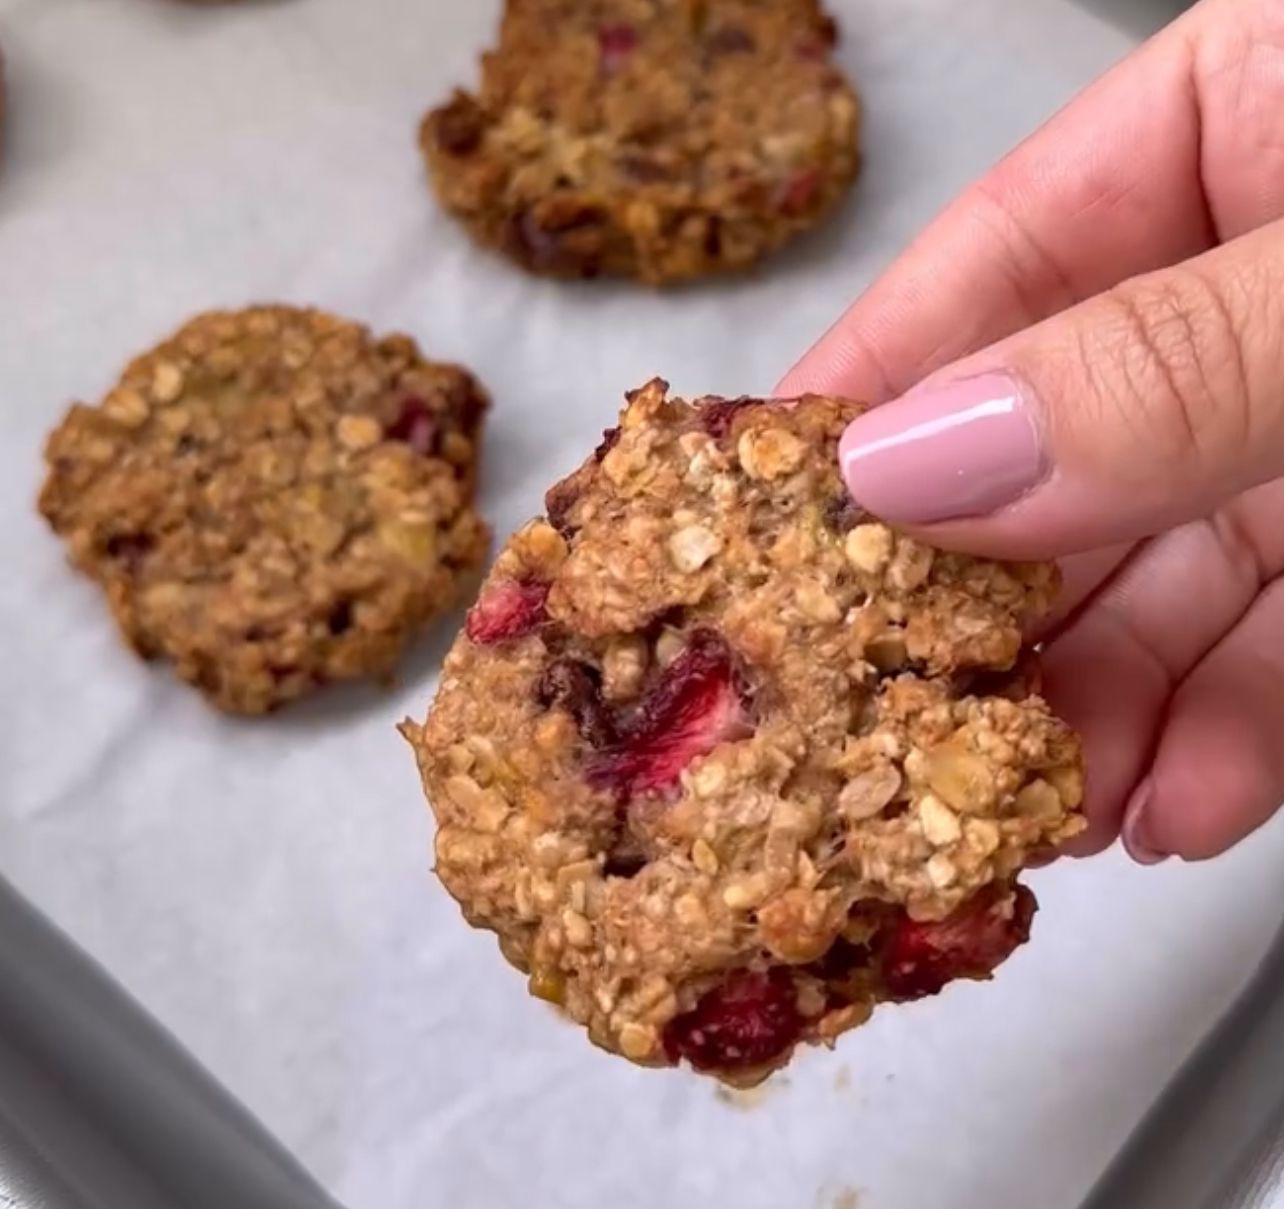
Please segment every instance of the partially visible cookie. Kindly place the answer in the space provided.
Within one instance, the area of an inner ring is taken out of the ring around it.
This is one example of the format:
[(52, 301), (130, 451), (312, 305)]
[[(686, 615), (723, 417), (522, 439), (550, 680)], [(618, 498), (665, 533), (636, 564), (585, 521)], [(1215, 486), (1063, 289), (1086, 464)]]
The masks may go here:
[(852, 182), (858, 167), (859, 105), (854, 91), (830, 59), (837, 27), (813, 0), (508, 0), (498, 48), (484, 56), (480, 93), (459, 92), (423, 120), (420, 139), (439, 196), (481, 242), (500, 249), (531, 271), (562, 276), (624, 275), (659, 284), (747, 266), (824, 218)]
[(68, 544), (73, 562), (102, 586), (125, 638), (145, 657), (164, 657), (223, 710), (265, 713), (330, 681), (389, 674), (411, 635), (455, 598), (458, 581), (484, 558), (489, 536), (472, 503), (481, 421), (489, 400), (479, 383), (463, 368), (426, 361), (408, 336), (372, 337), (364, 327), (313, 310), (265, 306), (199, 315), (157, 348), (133, 361), (99, 407), (75, 405), (46, 443), (47, 476), (39, 509)]
[(1082, 829), (1079, 741), (1032, 690), (1021, 663), (1024, 624), (1050, 606), (1058, 580), (1050, 564), (1006, 564), (937, 551), (888, 529), (852, 505), (837, 472), (836, 441), (861, 407), (837, 399), (679, 401), (655, 381), (632, 395), (619, 425), (581, 469), (547, 495), (547, 517), (528, 524), (504, 548), (446, 663), (440, 691), (424, 724), (405, 723), (437, 820), (437, 872), (472, 924), (496, 931), (505, 956), (528, 974), (531, 992), (562, 1006), (598, 1044), (645, 1065), (687, 1062), (732, 1083), (752, 1083), (786, 1062), (798, 1042), (827, 1042), (867, 1019), (876, 1005), (934, 994), (957, 978), (985, 979), (1028, 935), (1035, 899), (1015, 878), (1031, 853)]

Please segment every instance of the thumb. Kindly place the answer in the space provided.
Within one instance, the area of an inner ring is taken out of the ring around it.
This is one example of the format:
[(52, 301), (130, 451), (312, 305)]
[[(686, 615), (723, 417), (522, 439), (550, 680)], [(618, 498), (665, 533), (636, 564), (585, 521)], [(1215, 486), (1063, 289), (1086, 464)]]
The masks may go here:
[(1181, 265), (1129, 281), (933, 375), (900, 399), (868, 412), (850, 425), (840, 444), (840, 462), (849, 490), (858, 503), (883, 520), (930, 536), (934, 544), (1016, 559), (1052, 557), (1148, 536), (1210, 512), (1231, 496), (1284, 473), (1284, 223), (1276, 223)]

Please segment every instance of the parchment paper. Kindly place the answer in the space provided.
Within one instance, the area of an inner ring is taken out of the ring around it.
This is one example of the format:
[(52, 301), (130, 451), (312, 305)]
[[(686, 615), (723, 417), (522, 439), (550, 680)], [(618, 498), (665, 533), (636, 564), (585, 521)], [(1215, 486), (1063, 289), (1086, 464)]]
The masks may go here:
[(1077, 1204), (1137, 1116), (1247, 975), (1276, 922), (1284, 830), (1275, 825), (1226, 859), (1198, 868), (1133, 869), (1117, 855), (1036, 875), (1043, 906), (1035, 938), (990, 987), (969, 986), (878, 1019), (831, 1054), (809, 1054), (753, 1103), (728, 1103), (692, 1076), (638, 1071), (598, 1053), (536, 1002), (429, 876), (430, 829), (411, 759), (392, 724), (424, 709), (456, 615), (420, 644), (397, 691), (342, 690), (266, 721), (223, 720), (161, 669), (145, 669), (119, 643), (95, 589), (72, 574), (33, 511), (42, 436), (73, 397), (97, 399), (126, 360), (200, 308), (274, 299), (313, 303), (417, 336), (431, 353), (473, 365), (496, 394), (483, 494), (499, 536), (537, 510), (544, 486), (578, 461), (613, 415), (623, 390), (661, 372), (683, 393), (762, 391), (957, 188), (1130, 47), (1126, 36), (1056, 0), (834, 0), (848, 30), (842, 55), (868, 97), (867, 170), (855, 201), (829, 227), (752, 278), (659, 295), (620, 286), (536, 283), (472, 247), (428, 199), (413, 140), (418, 115), (454, 82), (468, 80), (498, 12), (493, 0), (262, 0), (222, 8), (158, 0), (0, 0), (0, 24), (12, 94), (0, 191), (0, 642), (0, 868), (115, 973), (353, 1209), (738, 1205), (746, 1209), (1059, 1209)]

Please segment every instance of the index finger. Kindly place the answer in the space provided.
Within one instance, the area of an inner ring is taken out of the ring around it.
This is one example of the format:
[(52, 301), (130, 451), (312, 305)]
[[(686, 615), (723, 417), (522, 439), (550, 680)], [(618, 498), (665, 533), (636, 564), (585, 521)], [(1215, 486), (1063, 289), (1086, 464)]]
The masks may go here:
[[(1194, 85), (1194, 41), (1183, 18), (1095, 83), (949, 206), (781, 381), (777, 394), (832, 393), (882, 403), (901, 394), (928, 373), (1138, 273), (1196, 254), (1214, 242), (1215, 232), (1200, 182), (1201, 126)], [(1223, 2), (1209, 6), (1230, 14)]]

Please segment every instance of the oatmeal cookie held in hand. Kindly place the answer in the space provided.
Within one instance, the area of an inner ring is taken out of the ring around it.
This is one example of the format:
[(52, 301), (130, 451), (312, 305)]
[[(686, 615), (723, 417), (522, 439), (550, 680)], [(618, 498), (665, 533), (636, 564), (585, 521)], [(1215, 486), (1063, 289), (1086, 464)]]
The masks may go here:
[(750, 1084), (786, 1062), (798, 1041), (825, 1042), (866, 1020), (877, 1003), (931, 996), (955, 978), (985, 979), (1028, 935), (1035, 901), (1015, 879), (1031, 852), (1077, 833), (1082, 786), (1078, 740), (1030, 688), (1022, 627), (1049, 606), (1057, 586), (1052, 565), (995, 563), (936, 551), (890, 531), (852, 505), (840, 480), (834, 447), (860, 405), (815, 395), (790, 402), (672, 399), (658, 380), (633, 393), (619, 425), (580, 469), (547, 495), (547, 518), (528, 523), (503, 550), (446, 664), (441, 689), (424, 725), (405, 723), (437, 820), (437, 871), (471, 923), (496, 931), (506, 957), (529, 975), (531, 992), (563, 1007), (598, 1044), (643, 1064), (688, 1063), (727, 1081)]
[(75, 405), (47, 441), (48, 476), (38, 503), (49, 523), (68, 543), (73, 562), (102, 586), (125, 638), (144, 657), (162, 656), (222, 709), (251, 714), (267, 712), (329, 681), (389, 674), (412, 634), (454, 599), (458, 582), (481, 564), (489, 534), (471, 505), (481, 422), (489, 400), (477, 381), (460, 367), (426, 362), (408, 336), (375, 338), (359, 325), (312, 310), (265, 306), (199, 315), (163, 344), (131, 363), (99, 407)]
[(830, 60), (836, 27), (814, 0), (508, 0), (498, 48), (484, 56), (480, 92), (460, 92), (424, 119), (420, 140), (440, 199), (479, 238), (534, 272), (559, 276), (629, 275), (654, 285), (747, 266), (825, 217), (848, 188), (858, 169), (859, 104), (851, 87)]

